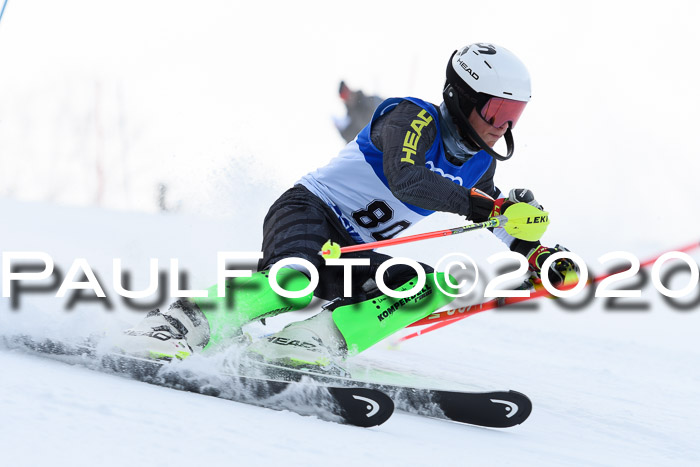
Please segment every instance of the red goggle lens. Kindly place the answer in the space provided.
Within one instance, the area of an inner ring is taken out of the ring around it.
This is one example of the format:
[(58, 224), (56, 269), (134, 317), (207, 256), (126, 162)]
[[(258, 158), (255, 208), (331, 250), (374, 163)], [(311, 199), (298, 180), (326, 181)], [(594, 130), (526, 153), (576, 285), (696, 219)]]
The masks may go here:
[(499, 128), (509, 122), (511, 128), (514, 128), (525, 107), (527, 102), (518, 101), (495, 97), (491, 97), (482, 108), (480, 114), (484, 120), (493, 126)]

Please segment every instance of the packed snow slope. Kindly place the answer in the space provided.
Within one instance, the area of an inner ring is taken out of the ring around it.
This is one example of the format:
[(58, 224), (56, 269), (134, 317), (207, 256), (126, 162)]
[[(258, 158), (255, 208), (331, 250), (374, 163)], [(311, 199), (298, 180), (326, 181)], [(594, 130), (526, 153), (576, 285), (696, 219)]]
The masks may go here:
[[(388, 339), (351, 362), (356, 371), (401, 370), (418, 384), (479, 389), (516, 389), (529, 395), (535, 408), (526, 423), (508, 430), (483, 429), (396, 413), (386, 424), (369, 430), (343, 426), (315, 419), (157, 387), (11, 351), (0, 350), (0, 450), (4, 465), (29, 466), (50, 462), (54, 465), (152, 465), (156, 463), (266, 465), (281, 462), (290, 465), (317, 465), (328, 462), (337, 465), (696, 465), (700, 460), (700, 420), (697, 332), (699, 321), (697, 307), (685, 312), (670, 308), (649, 285), (639, 300), (650, 303), (647, 311), (606, 311), (600, 298), (576, 312), (562, 310), (553, 300), (541, 300), (536, 311), (486, 312), (394, 347)], [(102, 302), (79, 301), (73, 310), (67, 310), (70, 293), (60, 300), (51, 293), (21, 292), (19, 308), (13, 310), (7, 297), (0, 302), (0, 332), (7, 335), (18, 331), (62, 337), (122, 328), (139, 320), (143, 312), (130, 311), (121, 303), (111, 283), (111, 259), (119, 257), (134, 279), (134, 289), (146, 287), (148, 258), (157, 258), (166, 270), (169, 258), (178, 258), (181, 270), (188, 272), (190, 288), (202, 288), (216, 281), (216, 251), (257, 251), (258, 228), (242, 227), (233, 219), (217, 220), (180, 215), (143, 215), (5, 201), (0, 201), (0, 209), (9, 221), (0, 226), (3, 251), (42, 251), (51, 255), (64, 276), (75, 258), (86, 258), (113, 305), (109, 311)], [(432, 240), (405, 248), (401, 253), (432, 262), (447, 251), (470, 253), (488, 276), (488, 265), (481, 257), (501, 250), (500, 244), (486, 232), (452, 239)], [(632, 241), (630, 251), (650, 254)], [(282, 325), (272, 319), (265, 333)], [(584, 255), (592, 269), (598, 258)], [(677, 289), (688, 281), (679, 275)], [(298, 319), (314, 312), (296, 312)], [(85, 299), (93, 292), (81, 291)]]

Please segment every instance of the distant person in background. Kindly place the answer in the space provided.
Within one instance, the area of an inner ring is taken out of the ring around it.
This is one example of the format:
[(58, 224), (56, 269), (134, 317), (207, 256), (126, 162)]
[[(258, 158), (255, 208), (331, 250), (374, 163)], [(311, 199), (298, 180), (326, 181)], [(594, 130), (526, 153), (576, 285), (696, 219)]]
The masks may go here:
[(182, 201), (178, 201), (174, 203), (169, 202), (169, 192), (168, 185), (162, 182), (157, 185), (157, 203), (159, 211), (164, 213), (167, 212), (175, 212), (179, 211), (181, 207)]
[(336, 127), (346, 142), (351, 142), (371, 119), (374, 112), (377, 107), (383, 100), (380, 96), (366, 96), (361, 90), (353, 91), (346, 85), (344, 81), (340, 81), (339, 94), (345, 104), (347, 111), (347, 115), (343, 118), (339, 118), (333, 119)]
[(157, 199), (158, 207), (161, 212), (168, 212), (169, 209), (166, 203), (167, 190), (167, 186), (163, 183), (159, 183), (157, 187)]

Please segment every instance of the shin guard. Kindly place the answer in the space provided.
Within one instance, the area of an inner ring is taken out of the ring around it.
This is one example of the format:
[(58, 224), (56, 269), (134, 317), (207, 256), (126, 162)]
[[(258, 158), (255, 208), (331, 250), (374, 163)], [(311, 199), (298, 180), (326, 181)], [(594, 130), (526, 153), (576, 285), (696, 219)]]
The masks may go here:
[[(452, 294), (456, 294), (457, 290), (449, 286), (444, 279), (445, 273), (431, 273), (426, 275), (426, 281), (424, 287), (415, 294), (407, 298), (396, 298), (384, 295), (362, 302), (339, 307), (333, 311), (333, 320), (346, 341), (349, 355), (355, 355), (367, 349), (387, 337), (426, 316), (452, 301), (454, 297), (447, 295), (437, 287), (435, 281), (439, 280), (442, 288)], [(401, 292), (412, 289), (416, 283), (416, 278), (399, 287), (396, 291)]]

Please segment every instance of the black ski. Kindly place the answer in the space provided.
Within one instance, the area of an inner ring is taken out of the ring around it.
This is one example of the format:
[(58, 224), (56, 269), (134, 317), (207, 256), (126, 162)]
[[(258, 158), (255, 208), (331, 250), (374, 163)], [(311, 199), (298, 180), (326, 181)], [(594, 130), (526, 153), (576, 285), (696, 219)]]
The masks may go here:
[(526, 395), (516, 391), (470, 392), (415, 388), (396, 386), (371, 384), (358, 386), (385, 391), (395, 402), (397, 409), (407, 412), (435, 418), (440, 418), (462, 423), (495, 428), (507, 428), (523, 423), (529, 416), (532, 410), (532, 403)]
[(276, 379), (298, 380), (305, 376), (326, 384), (341, 385), (348, 387), (359, 387), (378, 390), (390, 396), (394, 401), (397, 410), (428, 417), (449, 420), (456, 422), (494, 428), (507, 428), (523, 423), (532, 412), (532, 403), (526, 395), (516, 391), (471, 392), (450, 390), (430, 389), (388, 384), (380, 384), (331, 375), (324, 375), (308, 371), (291, 369), (267, 364), (259, 363), (260, 368), (265, 368), (268, 375)]
[(7, 348), (25, 350), (41, 355), (57, 358), (68, 363), (81, 365), (91, 369), (123, 375), (146, 383), (250, 404), (278, 410), (287, 410), (304, 415), (315, 416), (321, 419), (363, 427), (377, 426), (389, 419), (394, 409), (393, 400), (379, 389), (341, 386), (299, 381), (281, 381), (261, 377), (216, 373), (205, 374), (185, 369), (178, 362), (172, 363), (111, 353), (99, 354), (91, 344), (70, 344), (51, 339), (37, 339), (26, 336), (0, 337)]

